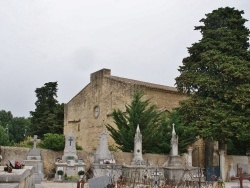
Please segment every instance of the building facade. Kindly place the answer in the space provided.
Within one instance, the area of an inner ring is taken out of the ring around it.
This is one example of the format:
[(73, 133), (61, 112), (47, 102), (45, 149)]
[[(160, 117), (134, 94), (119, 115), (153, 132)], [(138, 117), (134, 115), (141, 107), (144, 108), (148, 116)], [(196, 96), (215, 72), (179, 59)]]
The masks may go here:
[[(108, 124), (116, 126), (113, 122), (113, 119), (111, 115), (114, 109), (119, 109), (125, 112), (125, 106), (131, 103), (133, 96), (135, 90), (139, 89), (144, 91), (144, 99), (150, 99), (151, 104), (156, 105), (159, 110), (169, 112), (174, 108), (179, 106), (179, 101), (186, 99), (186, 95), (177, 92), (176, 88), (139, 81), (115, 76), (111, 76), (111, 69), (102, 69), (96, 72), (95, 72), (90, 75), (90, 83), (84, 88), (65, 105), (64, 110), (64, 135), (68, 134), (68, 132), (73, 131), (76, 136), (77, 144), (87, 151), (95, 150), (97, 148), (100, 134), (103, 130), (104, 125)], [(113, 145), (114, 141), (109, 136), (109, 145)]]

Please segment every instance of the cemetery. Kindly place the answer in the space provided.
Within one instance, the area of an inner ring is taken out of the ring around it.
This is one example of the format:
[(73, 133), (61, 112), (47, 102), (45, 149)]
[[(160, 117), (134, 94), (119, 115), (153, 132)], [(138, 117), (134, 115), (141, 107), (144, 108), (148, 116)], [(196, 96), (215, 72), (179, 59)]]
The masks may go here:
[[(116, 152), (111, 152), (108, 147), (108, 133), (104, 128), (99, 137), (99, 144), (95, 152), (77, 151), (75, 137), (72, 131), (65, 138), (65, 148), (63, 152), (55, 152), (37, 148), (37, 143), (40, 142), (36, 135), (31, 139), (34, 147), (30, 150), (26, 148), (13, 148), (1, 146), (0, 188), (41, 188), (44, 182), (49, 180), (56, 183), (67, 183), (67, 177), (75, 177), (71, 179), (72, 184), (80, 188), (87, 187), (91, 188), (110, 187), (124, 188), (128, 187), (156, 187), (160, 188), (175, 187), (228, 187), (237, 188), (235, 187), (245, 188), (250, 186), (250, 177), (249, 168), (250, 156), (227, 156), (224, 152), (220, 152), (218, 166), (212, 166), (208, 169), (204, 170), (203, 166), (192, 165), (197, 163), (197, 160), (201, 160), (194, 155), (194, 150), (191, 146), (185, 155), (179, 155), (178, 146), (178, 135), (176, 135), (174, 123), (172, 128), (171, 151), (168, 156), (149, 154), (143, 154), (142, 136), (138, 125), (135, 133), (134, 142), (134, 151), (130, 153)], [(50, 177), (52, 168), (54, 171), (54, 177)]]

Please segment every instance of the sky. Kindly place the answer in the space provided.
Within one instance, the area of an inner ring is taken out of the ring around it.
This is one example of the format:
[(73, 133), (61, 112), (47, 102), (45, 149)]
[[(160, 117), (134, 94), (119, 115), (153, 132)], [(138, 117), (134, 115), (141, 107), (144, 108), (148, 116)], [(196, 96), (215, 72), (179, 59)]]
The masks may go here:
[[(219, 8), (228, 6), (245, 12), (243, 17), (250, 20), (250, 0), (69, 0), (0, 0), (0, 110), (10, 111), (14, 117), (30, 117), (30, 111), (35, 111), (36, 94), (34, 89), (43, 87), (46, 82), (58, 82), (57, 100), (61, 103), (67, 103), (90, 82), (90, 74), (104, 68), (111, 69), (111, 75), (170, 86), (175, 86), (175, 79), (179, 74), (178, 68), (182, 65), (182, 59), (188, 56), (187, 48), (202, 38), (200, 32), (194, 30), (194, 26), (203, 25), (199, 21), (214, 10)], [(247, 21), (246, 27), (250, 28), (250, 23)]]

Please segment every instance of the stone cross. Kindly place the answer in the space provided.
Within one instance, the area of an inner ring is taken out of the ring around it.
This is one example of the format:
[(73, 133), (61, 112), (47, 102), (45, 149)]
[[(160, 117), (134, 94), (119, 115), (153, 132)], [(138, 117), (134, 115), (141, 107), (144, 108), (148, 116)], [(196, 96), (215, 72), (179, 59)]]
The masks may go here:
[(72, 143), (73, 139), (71, 136), (68, 140), (70, 141), (70, 147), (71, 145), (71, 141)]
[(31, 138), (31, 142), (35, 143), (34, 144), (33, 148), (36, 148), (36, 144), (40, 142), (41, 140), (37, 138), (37, 135), (34, 135), (34, 138)]
[(249, 180), (250, 182), (250, 177), (244, 177), (242, 173), (242, 167), (240, 167), (239, 166), (238, 171), (239, 176), (237, 177), (231, 177), (231, 180), (239, 180), (240, 182), (240, 188), (243, 188), (243, 180)]

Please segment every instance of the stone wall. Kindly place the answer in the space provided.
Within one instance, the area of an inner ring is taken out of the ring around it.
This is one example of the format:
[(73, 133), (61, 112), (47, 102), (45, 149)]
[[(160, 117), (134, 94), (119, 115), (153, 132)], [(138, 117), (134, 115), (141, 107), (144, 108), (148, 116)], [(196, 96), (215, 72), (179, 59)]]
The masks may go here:
[[(108, 69), (103, 69), (91, 74), (90, 83), (71, 99), (64, 107), (64, 135), (68, 134), (69, 131), (73, 131), (78, 145), (83, 147), (84, 150), (89, 151), (93, 150), (97, 148), (100, 134), (103, 130), (103, 125), (109, 124), (115, 127), (111, 114), (114, 109), (119, 109), (125, 113), (125, 105), (131, 104), (132, 96), (136, 89), (140, 89), (144, 91), (144, 99), (150, 99), (151, 105), (153, 104), (157, 106), (157, 108), (167, 113), (174, 108), (179, 106), (179, 101), (186, 99), (186, 95), (181, 94), (173, 87), (164, 86), (117, 77), (111, 75), (111, 71)], [(109, 137), (109, 145), (113, 145), (115, 144), (111, 137)]]

